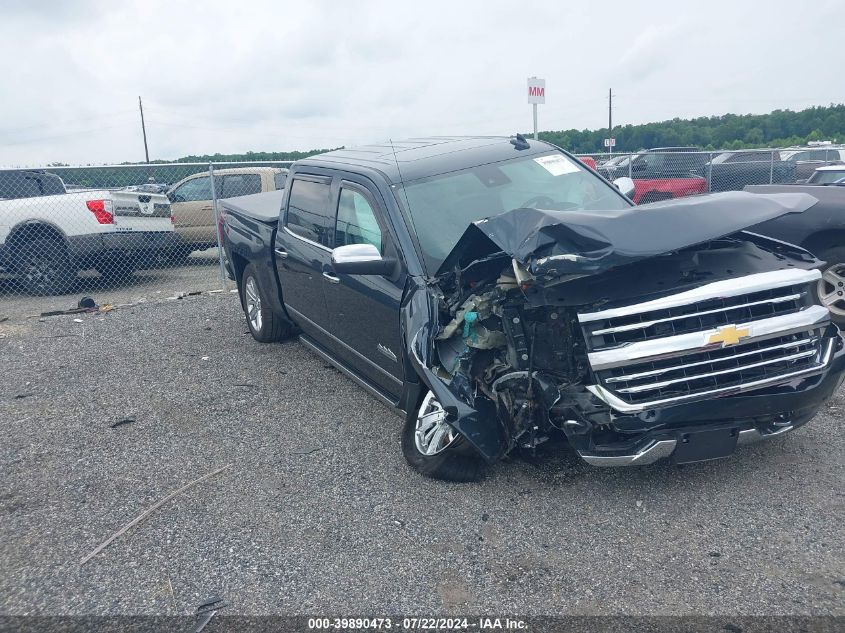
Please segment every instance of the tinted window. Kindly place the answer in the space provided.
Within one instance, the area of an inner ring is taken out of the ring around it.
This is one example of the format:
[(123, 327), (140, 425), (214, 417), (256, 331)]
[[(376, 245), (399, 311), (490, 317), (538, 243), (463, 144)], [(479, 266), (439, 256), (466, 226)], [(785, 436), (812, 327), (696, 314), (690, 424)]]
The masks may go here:
[(228, 198), (259, 193), (261, 192), (261, 179), (259, 174), (238, 174), (236, 175), (224, 175), (222, 178), (222, 188), (221, 198)]
[(329, 214), (330, 184), (298, 179), (294, 179), (292, 183), (287, 215), (286, 224), (290, 231), (302, 237), (327, 247), (330, 245), (330, 233), (334, 227), (334, 214)]
[(211, 183), (210, 176), (204, 176), (189, 180), (174, 190), (173, 195), (176, 202), (208, 201), (212, 200)]
[(375, 211), (365, 196), (355, 190), (347, 189), (342, 189), (339, 199), (335, 237), (335, 246), (354, 244), (372, 244), (382, 253), (381, 231), (377, 221)]
[[(740, 153), (732, 155), (726, 162), (734, 163), (735, 162), (771, 162), (772, 158), (772, 152), (749, 152), (747, 153)], [(774, 160), (778, 160), (776, 156)]]
[(64, 185), (59, 177), (53, 175), (11, 171), (12, 172), (0, 172), (0, 199), (6, 199), (25, 198), (61, 194), (65, 193)]
[(287, 177), (287, 172), (279, 172), (274, 175), (274, 181), (276, 190), (281, 190), (285, 188)]

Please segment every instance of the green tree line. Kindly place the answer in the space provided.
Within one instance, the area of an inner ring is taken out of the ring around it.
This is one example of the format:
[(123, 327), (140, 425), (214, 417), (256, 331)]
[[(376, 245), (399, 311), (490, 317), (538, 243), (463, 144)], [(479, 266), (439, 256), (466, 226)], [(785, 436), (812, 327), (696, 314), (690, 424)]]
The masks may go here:
[[(805, 144), (810, 141), (827, 140), (845, 143), (845, 104), (832, 104), (828, 106), (815, 106), (800, 111), (776, 110), (768, 114), (752, 115), (729, 114), (689, 119), (679, 119), (635, 125), (614, 126), (613, 135), (616, 139), (615, 152), (631, 152), (654, 147), (696, 146), (706, 150), (731, 150), (761, 147), (780, 147)], [(539, 132), (539, 137), (575, 153), (593, 153), (604, 152), (603, 139), (608, 137), (607, 128), (593, 130), (568, 130)]]

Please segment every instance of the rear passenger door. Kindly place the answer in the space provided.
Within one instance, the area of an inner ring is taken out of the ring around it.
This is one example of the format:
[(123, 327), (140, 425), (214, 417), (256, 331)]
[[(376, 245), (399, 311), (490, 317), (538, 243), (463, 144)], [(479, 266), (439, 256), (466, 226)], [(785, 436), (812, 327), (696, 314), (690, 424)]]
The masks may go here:
[(333, 353), (392, 400), (397, 402), (402, 386), (402, 355), (403, 349), (399, 324), (400, 305), (405, 281), (405, 273), (384, 210), (384, 203), (379, 194), (360, 183), (342, 180), (337, 198), (334, 240), (334, 247), (366, 243), (375, 246), (384, 257), (393, 259), (398, 263), (392, 276), (337, 274), (331, 267), (328, 272), (329, 284), (325, 285), (327, 310), (332, 319)]
[(306, 335), (325, 345), (330, 320), (327, 313), (324, 287), (330, 283), (322, 274), (330, 266), (331, 246), (334, 228), (334, 210), (331, 204), (331, 177), (298, 174), (288, 183), (290, 190), (285, 218), (281, 218), (275, 245), (275, 262), (282, 290), (282, 299), (288, 311)]

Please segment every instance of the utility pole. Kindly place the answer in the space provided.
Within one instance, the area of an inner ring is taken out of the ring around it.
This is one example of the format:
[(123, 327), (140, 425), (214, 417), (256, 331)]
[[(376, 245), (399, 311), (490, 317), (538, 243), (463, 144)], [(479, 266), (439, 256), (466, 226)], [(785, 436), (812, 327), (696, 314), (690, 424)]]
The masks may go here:
[(141, 98), (139, 95), (139, 105), (141, 121), (143, 138), (145, 151), (146, 163), (149, 164), (150, 162), (148, 148), (145, 126), (144, 115)]
[(608, 104), (608, 138), (611, 139), (610, 144), (608, 148), (609, 152), (609, 155), (612, 155), (613, 150), (613, 146), (612, 123), (612, 89), (609, 89)]

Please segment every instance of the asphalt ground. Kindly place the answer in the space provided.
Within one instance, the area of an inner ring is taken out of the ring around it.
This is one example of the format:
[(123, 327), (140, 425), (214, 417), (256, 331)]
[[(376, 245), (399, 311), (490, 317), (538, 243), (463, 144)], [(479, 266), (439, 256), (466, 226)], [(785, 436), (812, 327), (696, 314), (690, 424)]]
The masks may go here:
[[(209, 594), (223, 594), (230, 614), (574, 614), (845, 615), (845, 578), (842, 392), (806, 428), (739, 451), (727, 460), (680, 467), (665, 463), (632, 469), (599, 469), (586, 465), (564, 446), (547, 451), (534, 463), (518, 460), (496, 466), (480, 484), (452, 484), (421, 478), (404, 463), (399, 446), (400, 420), (388, 409), (298, 343), (261, 345), (249, 336), (234, 295), (227, 293), (147, 302), (105, 313), (35, 319), (13, 318), (0, 325), (0, 570), (0, 614), (190, 614)], [(83, 565), (79, 562), (107, 537), (174, 490), (229, 463), (230, 467), (168, 502)]]

